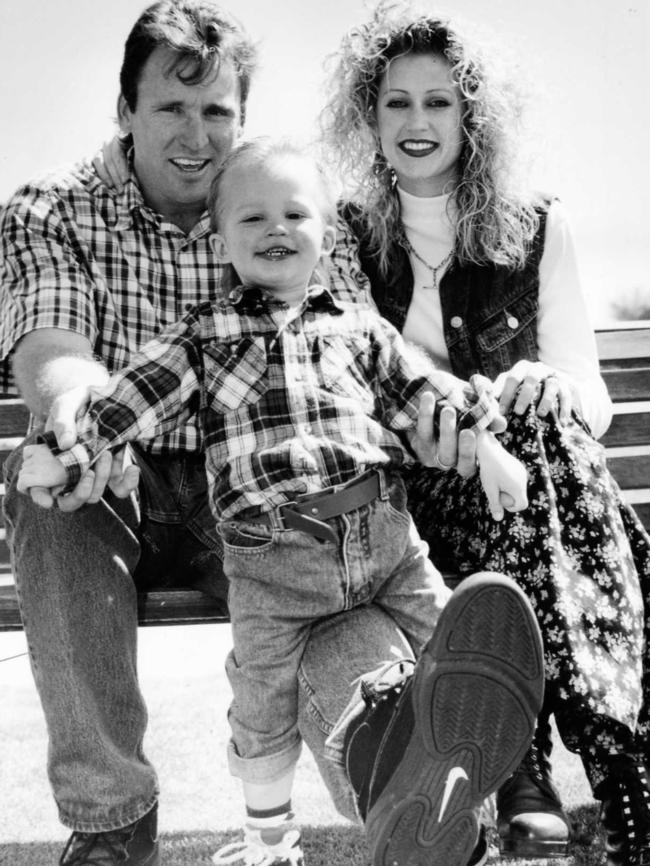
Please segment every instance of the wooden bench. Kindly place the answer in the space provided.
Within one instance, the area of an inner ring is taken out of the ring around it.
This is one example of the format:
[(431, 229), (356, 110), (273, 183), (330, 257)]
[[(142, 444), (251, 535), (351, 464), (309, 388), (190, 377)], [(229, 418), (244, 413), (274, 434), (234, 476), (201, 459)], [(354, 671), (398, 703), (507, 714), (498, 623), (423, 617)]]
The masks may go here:
[[(646, 527), (650, 530), (650, 320), (613, 325), (596, 331), (602, 372), (615, 405), (614, 419), (603, 440), (607, 450), (610, 469)], [(140, 625), (162, 625), (228, 621), (221, 602), (199, 591), (180, 587), (149, 591), (138, 596)], [(0, 462), (21, 441), (28, 422), (28, 413), (19, 398), (0, 395)], [(22, 629), (9, 560), (4, 528), (0, 523), (0, 631)]]

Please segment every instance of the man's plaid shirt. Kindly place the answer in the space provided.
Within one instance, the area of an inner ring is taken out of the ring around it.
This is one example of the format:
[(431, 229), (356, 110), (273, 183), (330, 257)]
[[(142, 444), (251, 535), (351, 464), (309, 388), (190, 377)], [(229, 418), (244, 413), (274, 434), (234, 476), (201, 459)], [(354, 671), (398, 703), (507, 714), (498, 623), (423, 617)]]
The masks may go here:
[[(134, 177), (129, 180), (121, 194), (109, 189), (100, 181), (90, 165), (84, 164), (56, 173), (20, 188), (3, 209), (0, 222), (0, 392), (15, 390), (10, 371), (10, 354), (21, 337), (38, 328), (57, 328), (75, 332), (88, 338), (95, 354), (112, 373), (128, 365), (131, 355), (166, 327), (179, 320), (190, 307), (216, 298), (230, 269), (217, 261), (210, 247), (207, 213), (188, 235), (153, 212), (145, 204)], [(330, 273), (332, 291), (338, 296), (368, 303), (368, 283), (360, 268), (349, 232), (342, 223)], [(153, 452), (195, 451), (202, 445), (195, 418), (190, 417), (179, 427), (142, 444)]]
[(96, 454), (132, 440), (164, 435), (186, 417), (197, 415), (203, 432), (213, 511), (221, 519), (267, 511), (301, 493), (310, 493), (350, 480), (372, 466), (398, 466), (411, 461), (401, 436), (415, 426), (420, 398), (425, 390), (460, 410), (459, 427), (486, 428), (498, 413), (498, 406), (489, 393), (482, 393), (448, 373), (436, 370), (419, 354), (412, 354), (397, 331), (374, 311), (357, 304), (336, 300), (326, 288), (311, 285), (301, 306), (293, 310), (258, 288), (236, 289), (219, 302), (200, 305), (144, 347), (105, 387), (95, 390), (90, 411), (79, 425), (79, 444), (59, 456), (68, 471), (69, 483), (74, 484)]

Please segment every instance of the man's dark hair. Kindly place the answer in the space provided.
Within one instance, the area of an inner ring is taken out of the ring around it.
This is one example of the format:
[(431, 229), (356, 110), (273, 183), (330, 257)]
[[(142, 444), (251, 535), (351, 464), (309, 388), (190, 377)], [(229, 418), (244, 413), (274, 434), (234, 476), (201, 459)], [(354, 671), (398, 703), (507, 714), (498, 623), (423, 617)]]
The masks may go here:
[(132, 112), (136, 110), (138, 87), (143, 69), (150, 55), (159, 46), (170, 48), (178, 57), (170, 68), (184, 84), (191, 85), (202, 83), (218, 72), (223, 60), (232, 62), (240, 83), (242, 124), (245, 118), (245, 108), (250, 86), (250, 80), (257, 61), (257, 50), (252, 40), (238, 20), (209, 0), (161, 0), (149, 7), (141, 14), (126, 40), (120, 79), (121, 94)]

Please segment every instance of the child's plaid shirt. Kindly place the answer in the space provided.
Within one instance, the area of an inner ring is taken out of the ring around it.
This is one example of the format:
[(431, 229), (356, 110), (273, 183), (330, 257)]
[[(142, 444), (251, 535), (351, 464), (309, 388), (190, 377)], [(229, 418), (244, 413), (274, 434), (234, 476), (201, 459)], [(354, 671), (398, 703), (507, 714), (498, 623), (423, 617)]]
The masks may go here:
[(260, 289), (238, 289), (219, 302), (201, 305), (144, 347), (128, 367), (95, 392), (91, 409), (79, 426), (79, 444), (60, 455), (72, 486), (97, 454), (132, 440), (163, 436), (192, 414), (197, 416), (203, 437), (213, 510), (220, 520), (267, 511), (301, 493), (310, 493), (348, 481), (373, 466), (396, 467), (412, 461), (403, 435), (415, 426), (420, 396), (432, 390), (437, 399), (460, 410), (458, 426), (484, 430), (497, 415), (499, 407), (489, 392), (480, 392), (448, 373), (434, 370), (422, 355), (412, 354), (397, 331), (374, 312), (355, 303), (341, 302), (322, 286), (311, 286), (301, 306), (291, 309)]

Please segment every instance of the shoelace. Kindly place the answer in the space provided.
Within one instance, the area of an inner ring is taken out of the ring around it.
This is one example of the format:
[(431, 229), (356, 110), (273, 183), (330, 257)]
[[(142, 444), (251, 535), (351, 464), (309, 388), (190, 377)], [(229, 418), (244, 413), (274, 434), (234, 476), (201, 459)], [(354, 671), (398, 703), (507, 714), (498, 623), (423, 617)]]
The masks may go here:
[(275, 864), (285, 863), (291, 866), (302, 866), (303, 858), (300, 842), (300, 832), (296, 830), (288, 830), (277, 844), (272, 845), (264, 843), (257, 833), (253, 833), (245, 829), (244, 838), (241, 842), (230, 843), (224, 846), (213, 855), (212, 862), (217, 866), (241, 861), (246, 866), (271, 866)]
[(622, 817), (625, 823), (625, 831), (628, 841), (628, 862), (637, 866), (650, 866), (650, 790), (647, 773), (645, 767), (637, 765), (621, 778), (618, 784), (621, 798)]
[[(100, 833), (93, 833), (73, 832), (61, 856), (60, 863), (66, 866), (112, 866), (121, 859), (126, 860), (127, 854), (126, 846), (132, 834), (132, 827)], [(69, 852), (73, 852), (71, 858), (65, 859)]]
[(405, 683), (413, 673), (415, 663), (408, 659), (400, 659), (386, 664), (379, 674), (370, 680), (362, 680), (360, 687), (361, 696), (367, 706), (373, 706), (393, 692), (400, 693)]

